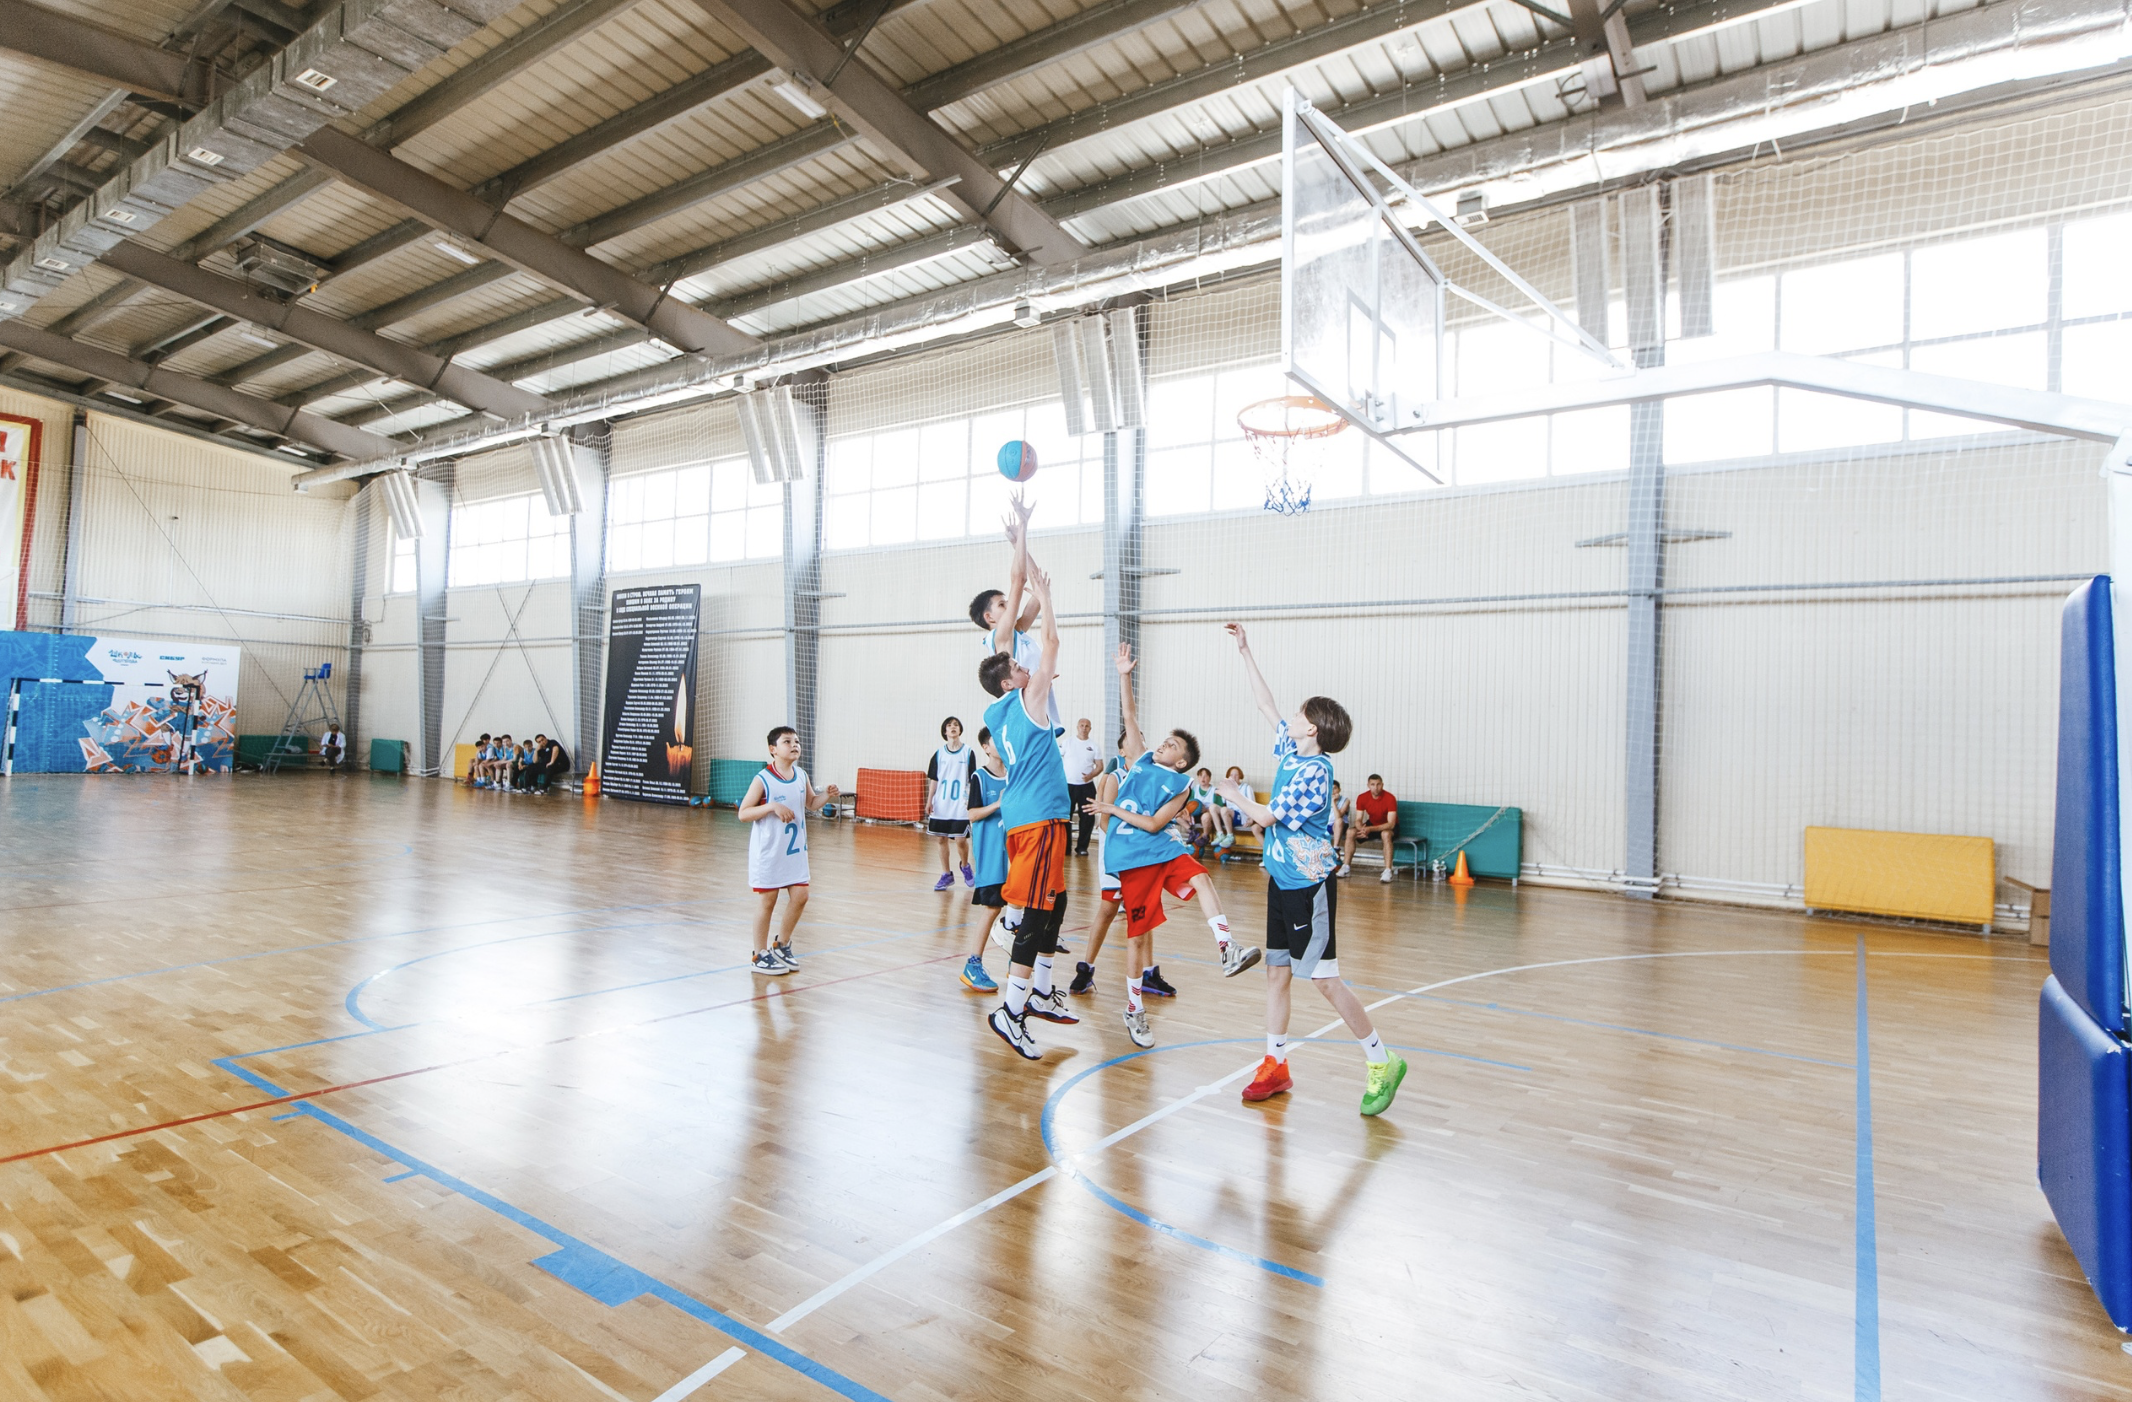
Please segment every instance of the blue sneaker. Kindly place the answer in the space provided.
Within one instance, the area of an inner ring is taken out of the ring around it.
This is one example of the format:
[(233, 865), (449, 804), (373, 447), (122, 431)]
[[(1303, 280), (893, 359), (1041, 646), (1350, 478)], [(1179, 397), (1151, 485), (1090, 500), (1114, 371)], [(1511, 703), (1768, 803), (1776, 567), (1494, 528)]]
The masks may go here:
[(959, 978), (966, 988), (981, 993), (997, 992), (997, 984), (988, 974), (980, 956), (973, 955), (968, 957)]
[(971, 889), (975, 888), (974, 872), (970, 864), (964, 862), (960, 868), (960, 873), (966, 887)]
[(951, 888), (955, 879), (953, 873), (943, 872), (932, 890), (939, 892), (945, 891)]

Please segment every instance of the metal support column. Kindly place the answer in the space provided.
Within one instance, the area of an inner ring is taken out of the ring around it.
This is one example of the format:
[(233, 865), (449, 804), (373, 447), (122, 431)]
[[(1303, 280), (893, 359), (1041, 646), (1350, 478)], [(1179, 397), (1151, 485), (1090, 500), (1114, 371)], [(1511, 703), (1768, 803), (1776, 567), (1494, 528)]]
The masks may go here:
[(802, 452), (810, 467), (805, 478), (784, 484), (784, 612), (786, 689), (791, 723), (798, 732), (802, 749), (810, 764), (817, 762), (816, 731), (821, 590), (821, 555), (826, 454), (827, 382), (819, 380), (794, 387), (795, 404), (808, 430), (803, 436)]
[[(1650, 898), (1660, 885), (1658, 841), (1661, 721), (1661, 593), (1664, 583), (1664, 402), (1655, 400), (1630, 407), (1629, 492), (1626, 528), (1627, 652), (1624, 876), (1628, 895)], [(1664, 213), (1660, 186), (1649, 186), (1621, 195), (1621, 231), (1624, 296), (1631, 351), (1640, 370), (1664, 364)]]
[[(344, 677), (343, 727), (347, 742), (344, 762), (352, 764), (361, 753), (361, 700), (363, 652), (369, 636), (369, 626), (365, 617), (365, 601), (370, 580), (370, 564), (374, 516), (373, 503), (377, 490), (373, 485), (359, 493), (354, 504), (354, 543), (351, 578), (349, 642)], [(389, 571), (390, 549), (386, 554)]]
[[(1115, 744), (1123, 723), (1119, 680), (1111, 661), (1120, 643), (1130, 646), (1136, 659), (1140, 653), (1145, 520), (1144, 499), (1147, 434), (1145, 428), (1114, 431), (1104, 434), (1103, 602), (1104, 640), (1100, 666), (1104, 687), (1103, 731), (1095, 738), (1106, 755)], [(1115, 335), (1123, 324), (1129, 324), (1141, 342), (1135, 363), (1144, 368), (1149, 362), (1150, 317), (1143, 306), (1112, 324)], [(1140, 398), (1145, 403), (1144, 375)]]
[(583, 503), (581, 511), (571, 519), (573, 630), (573, 655), (576, 676), (575, 731), (572, 756), (574, 772), (583, 776), (597, 757), (601, 737), (606, 596), (605, 565), (605, 511), (611, 462), (612, 436), (607, 424), (573, 433), (573, 454)]
[(421, 730), (421, 753), (419, 773), (426, 777), (449, 776), (450, 759), (443, 749), (442, 728), (447, 649), (447, 570), (449, 555), (451, 481), (454, 468), (450, 464), (441, 468), (442, 480), (416, 478), (415, 487), (424, 530), (416, 546), (417, 572), (416, 613), (418, 621)]
[(86, 459), (88, 439), (85, 411), (78, 409), (73, 413), (68, 474), (68, 505), (63, 550), (61, 618), (59, 632), (69, 634), (76, 632), (78, 607), (86, 483)]

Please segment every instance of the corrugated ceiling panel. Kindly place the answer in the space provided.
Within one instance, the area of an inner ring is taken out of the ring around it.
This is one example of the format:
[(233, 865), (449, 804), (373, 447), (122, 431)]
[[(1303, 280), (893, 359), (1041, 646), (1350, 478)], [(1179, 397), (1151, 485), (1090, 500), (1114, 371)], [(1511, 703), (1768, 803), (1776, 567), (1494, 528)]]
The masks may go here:
[(0, 114), (6, 114), (7, 140), (0, 144), (0, 189), (20, 179), (30, 167), (95, 110), (112, 89), (88, 77), (9, 54), (0, 54)]
[(780, 175), (679, 212), (599, 246), (600, 256), (625, 267), (644, 267), (674, 256), (712, 246), (772, 217), (782, 217), (844, 195), (873, 188), (894, 176), (886, 164), (873, 158), (866, 147), (852, 147), (813, 160)]
[[(37, 0), (46, 8), (84, 20), (153, 45), (159, 45), (199, 11), (198, 0)], [(297, 23), (297, 12), (292, 12), (291, 23)]]

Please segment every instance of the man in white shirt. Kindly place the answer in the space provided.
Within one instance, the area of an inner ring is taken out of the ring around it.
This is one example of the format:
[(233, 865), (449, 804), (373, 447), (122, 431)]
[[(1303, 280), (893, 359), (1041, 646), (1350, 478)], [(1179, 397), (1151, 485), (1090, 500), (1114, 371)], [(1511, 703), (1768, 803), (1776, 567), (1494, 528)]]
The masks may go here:
[(327, 728), (319, 743), (319, 755), (329, 771), (337, 774), (342, 772), (347, 742), (344, 732), (337, 725)]
[(1084, 809), (1095, 796), (1095, 781), (1102, 768), (1102, 761), (1096, 744), (1092, 738), (1092, 723), (1088, 718), (1077, 720), (1074, 735), (1060, 739), (1061, 753), (1068, 783), (1069, 798), (1077, 825), (1074, 855), (1087, 855), (1095, 823), (1095, 817)]

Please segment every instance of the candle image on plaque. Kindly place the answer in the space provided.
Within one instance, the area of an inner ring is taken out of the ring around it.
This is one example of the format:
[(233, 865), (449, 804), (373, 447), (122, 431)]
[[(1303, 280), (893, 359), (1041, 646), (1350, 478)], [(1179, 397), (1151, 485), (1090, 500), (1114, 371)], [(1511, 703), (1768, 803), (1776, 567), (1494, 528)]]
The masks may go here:
[(677, 682), (674, 701), (673, 722), (669, 740), (666, 745), (666, 758), (670, 773), (677, 780), (685, 783), (691, 771), (693, 748), (689, 743), (688, 710), (689, 700), (687, 694), (688, 677), (684, 674)]

